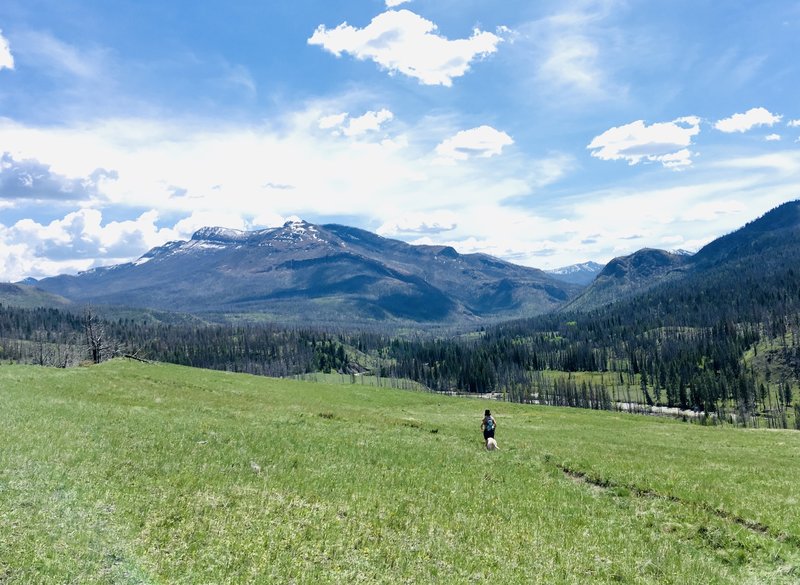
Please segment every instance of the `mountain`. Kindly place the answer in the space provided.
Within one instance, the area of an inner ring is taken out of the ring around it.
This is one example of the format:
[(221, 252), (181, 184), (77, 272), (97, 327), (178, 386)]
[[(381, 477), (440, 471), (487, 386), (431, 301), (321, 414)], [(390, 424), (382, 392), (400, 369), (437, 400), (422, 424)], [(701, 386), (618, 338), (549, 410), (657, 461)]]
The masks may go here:
[(586, 311), (639, 295), (657, 287), (669, 286), (674, 294), (695, 294), (707, 290), (707, 298), (721, 302), (735, 291), (742, 300), (753, 297), (756, 288), (764, 289), (767, 283), (773, 283), (779, 291), (786, 282), (794, 281), (794, 273), (800, 262), (800, 201), (792, 201), (781, 205), (736, 231), (712, 241), (695, 254), (649, 249), (644, 249), (627, 256), (615, 258), (599, 273), (593, 283), (563, 308), (570, 310)]
[(596, 276), (594, 280), (586, 290), (570, 302), (566, 308), (573, 310), (585, 310), (601, 306), (644, 291), (667, 279), (677, 277), (683, 273), (690, 257), (661, 250), (645, 248), (630, 255), (616, 258), (609, 262)]
[(598, 263), (592, 261), (576, 264), (555, 269), (545, 271), (558, 280), (574, 284), (585, 286), (591, 283), (604, 266)]
[(129, 306), (196, 313), (221, 313), (287, 322), (348, 323), (370, 321), (406, 321), (419, 323), (460, 324), (491, 321), (545, 313), (575, 296), (581, 287), (559, 281), (540, 270), (515, 265), (484, 254), (459, 254), (453, 247), (416, 245), (385, 238), (364, 230), (333, 224), (316, 226), (299, 220), (277, 228), (248, 232), (212, 227), (197, 230), (189, 241), (174, 241), (153, 249), (134, 262), (84, 272), (74, 276), (65, 275), (39, 280), (37, 287), (82, 303)]

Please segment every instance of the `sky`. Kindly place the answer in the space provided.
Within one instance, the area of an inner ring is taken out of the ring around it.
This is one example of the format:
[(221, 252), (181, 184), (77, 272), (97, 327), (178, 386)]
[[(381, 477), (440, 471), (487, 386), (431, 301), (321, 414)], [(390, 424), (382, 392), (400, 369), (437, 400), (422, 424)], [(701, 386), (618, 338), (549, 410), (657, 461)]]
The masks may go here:
[(800, 5), (797, 1), (503, 0), (224, 0), (1, 0), (0, 5), (0, 282), (44, 277), (130, 261), (166, 241), (186, 239), (203, 225), (255, 231), (293, 220), (351, 225), (414, 244), (449, 244), (462, 253), (483, 252), (526, 266), (550, 269), (590, 260), (602, 263), (645, 247), (693, 251), (800, 194)]

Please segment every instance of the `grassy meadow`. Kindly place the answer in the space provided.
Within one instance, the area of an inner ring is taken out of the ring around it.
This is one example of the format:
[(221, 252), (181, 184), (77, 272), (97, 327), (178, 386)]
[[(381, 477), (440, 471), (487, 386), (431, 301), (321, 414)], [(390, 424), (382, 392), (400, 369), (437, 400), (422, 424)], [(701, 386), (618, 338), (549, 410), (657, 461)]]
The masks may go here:
[[(485, 583), (800, 583), (800, 436), (800, 432), (707, 427), (642, 416), (481, 401), (356, 384), (329, 384), (273, 379), (119, 360), (92, 367), (59, 369), (0, 365), (0, 584), (54, 583)], [(483, 451), (479, 424), (485, 407), (497, 413), (499, 452)]]

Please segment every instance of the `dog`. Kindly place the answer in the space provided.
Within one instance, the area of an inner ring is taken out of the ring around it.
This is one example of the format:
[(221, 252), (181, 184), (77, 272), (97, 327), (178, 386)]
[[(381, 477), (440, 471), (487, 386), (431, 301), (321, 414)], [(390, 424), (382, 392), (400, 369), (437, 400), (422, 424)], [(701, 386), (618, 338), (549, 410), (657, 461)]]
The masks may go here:
[(486, 448), (489, 452), (490, 451), (498, 450), (499, 448), (496, 441), (493, 437), (489, 437), (487, 440), (486, 444)]

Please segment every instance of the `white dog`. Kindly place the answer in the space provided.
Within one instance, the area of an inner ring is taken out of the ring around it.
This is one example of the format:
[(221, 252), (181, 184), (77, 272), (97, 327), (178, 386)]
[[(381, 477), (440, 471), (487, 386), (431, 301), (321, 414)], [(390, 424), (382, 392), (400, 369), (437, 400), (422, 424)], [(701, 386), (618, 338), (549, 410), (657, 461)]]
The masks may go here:
[(496, 441), (493, 437), (489, 437), (487, 440), (486, 445), (486, 449), (490, 451), (496, 450), (499, 449), (499, 448)]

